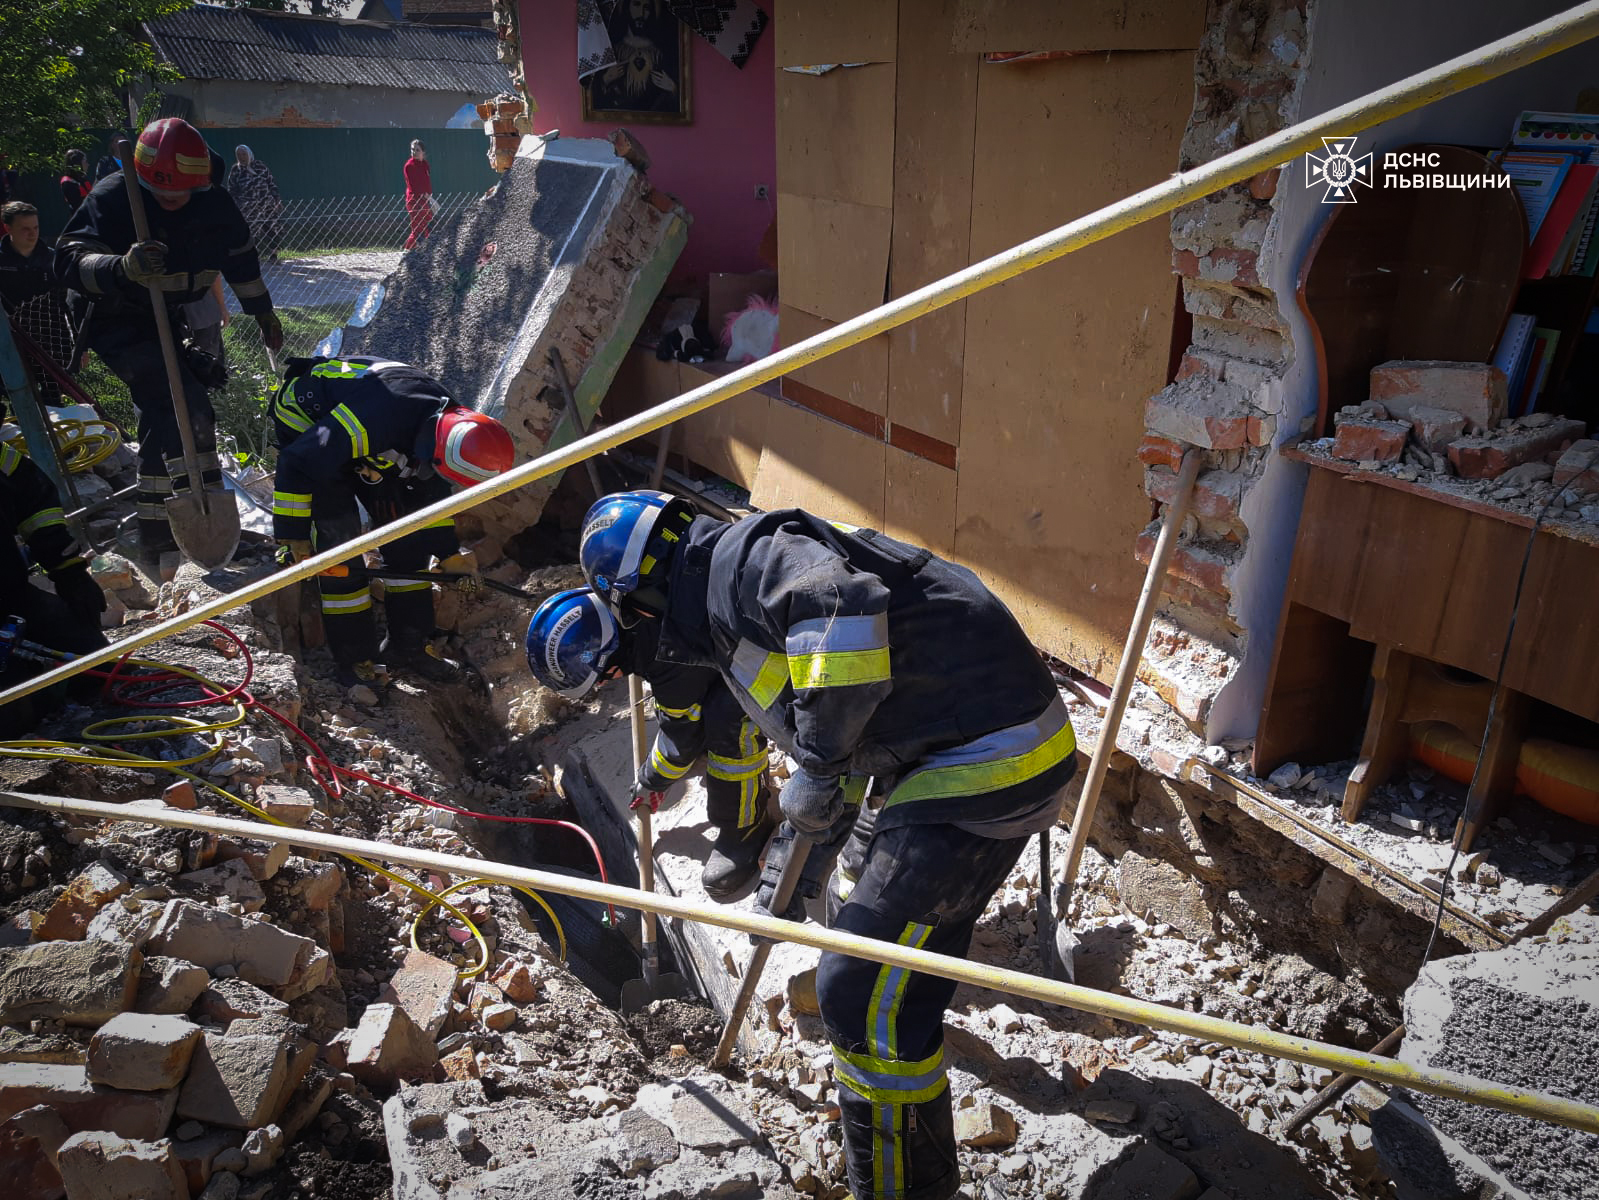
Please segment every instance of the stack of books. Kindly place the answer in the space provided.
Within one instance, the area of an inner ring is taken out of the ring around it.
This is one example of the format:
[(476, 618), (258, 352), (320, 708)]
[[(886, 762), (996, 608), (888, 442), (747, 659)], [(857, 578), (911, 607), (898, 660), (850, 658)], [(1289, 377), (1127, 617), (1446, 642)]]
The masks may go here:
[(1542, 393), (1552, 367), (1560, 337), (1560, 331), (1537, 326), (1534, 315), (1513, 312), (1509, 317), (1492, 361), (1507, 376), (1507, 415), (1514, 417), (1535, 411), (1538, 398)]
[(1529, 247), (1523, 262), (1523, 278), (1539, 279), (1571, 275), (1593, 276), (1599, 267), (1599, 247), (1593, 234), (1599, 219), (1599, 115), (1523, 112), (1516, 122), (1511, 146), (1496, 158), (1510, 176), (1528, 219)]

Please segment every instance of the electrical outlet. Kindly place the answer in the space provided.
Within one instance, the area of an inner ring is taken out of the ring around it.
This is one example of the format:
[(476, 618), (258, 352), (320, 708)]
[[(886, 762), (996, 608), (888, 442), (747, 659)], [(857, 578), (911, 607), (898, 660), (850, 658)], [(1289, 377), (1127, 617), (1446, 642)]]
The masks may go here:
[(756, 183), (754, 190), (756, 200), (764, 200), (768, 199), (768, 186), (763, 183)]

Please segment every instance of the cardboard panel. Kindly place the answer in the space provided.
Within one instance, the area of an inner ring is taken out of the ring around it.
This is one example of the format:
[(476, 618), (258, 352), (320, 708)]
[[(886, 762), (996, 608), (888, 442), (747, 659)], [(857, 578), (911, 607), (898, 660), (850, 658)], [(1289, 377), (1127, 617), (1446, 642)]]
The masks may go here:
[(796, 506), (825, 517), (877, 528), (883, 525), (883, 490), (886, 446), (849, 428), (780, 401), (772, 401), (768, 415), (766, 439), (750, 501), (763, 511)]
[[(880, 416), (886, 414), (889, 367), (889, 342), (887, 336), (879, 335), (858, 345), (836, 353), (791, 373), (791, 377), (808, 386), (829, 394)], [(780, 339), (785, 348), (831, 328), (834, 323), (784, 304), (780, 308)]]
[(777, 66), (892, 61), (896, 56), (897, 0), (783, 0), (775, 16)]
[[(757, 391), (744, 394), (677, 422), (673, 427), (672, 450), (682, 452), (699, 465), (747, 489), (753, 487), (766, 434), (769, 405), (778, 402), (765, 393)], [(692, 364), (683, 364), (685, 389), (710, 381), (711, 376), (702, 375)]]
[[(777, 72), (777, 185), (780, 192), (889, 208), (893, 205), (895, 65), (889, 62), (833, 71), (819, 77)], [(792, 236), (780, 225), (780, 240)]]
[(785, 303), (836, 322), (848, 319), (884, 303), (894, 212), (886, 208), (780, 193), (778, 203), (780, 238), (779, 251), (782, 298)]
[[(978, 56), (949, 52), (957, 0), (923, 0), (901, 9), (897, 71), (893, 225), (890, 294), (899, 297), (968, 264), (974, 134), (978, 76)], [(925, 316), (890, 333), (889, 416), (894, 423), (952, 444), (959, 438), (966, 304), (961, 302)]]
[(1071, 51), (1194, 49), (1203, 33), (1206, 7), (1204, 0), (1073, 0), (1072, 4), (1030, 0), (958, 0), (953, 47), (962, 51), (1064, 50)]
[[(1173, 302), (1168, 223), (1154, 220), (968, 300), (955, 551), (1009, 602), (1037, 643), (1104, 680), (1113, 674), (1143, 574), (1133, 555), (1134, 540), (1149, 518), (1135, 451), (1143, 433), (1145, 401), (1165, 384)], [(979, 79), (970, 254), (983, 257), (1166, 178), (1177, 160), (1178, 143), (1192, 106), (1192, 53), (1089, 56), (1035, 64), (1024, 70), (984, 69)], [(1071, 154), (1039, 153), (1065, 118), (1070, 124)]]
[(956, 472), (891, 446), (886, 449), (884, 501), (884, 531), (895, 537), (948, 556), (954, 551)]

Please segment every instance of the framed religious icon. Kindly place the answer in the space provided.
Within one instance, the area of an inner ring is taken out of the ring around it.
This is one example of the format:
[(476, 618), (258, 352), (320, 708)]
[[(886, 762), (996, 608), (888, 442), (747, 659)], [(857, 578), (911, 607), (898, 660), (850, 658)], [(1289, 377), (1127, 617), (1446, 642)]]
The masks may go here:
[(673, 14), (664, 0), (616, 0), (606, 24), (615, 61), (585, 76), (582, 89), (582, 116), (585, 121), (664, 124), (691, 124), (692, 120), (690, 64), (692, 49), (690, 27)]

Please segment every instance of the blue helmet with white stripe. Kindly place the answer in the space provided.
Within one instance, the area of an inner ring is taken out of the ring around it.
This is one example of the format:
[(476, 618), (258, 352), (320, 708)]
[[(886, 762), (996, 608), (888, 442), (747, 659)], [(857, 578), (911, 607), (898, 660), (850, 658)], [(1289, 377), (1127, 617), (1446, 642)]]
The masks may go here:
[(619, 645), (619, 630), (610, 613), (591, 589), (583, 587), (561, 591), (545, 599), (532, 617), (526, 636), (526, 653), (529, 667), (541, 684), (569, 699), (581, 699), (607, 671)]
[(644, 598), (638, 594), (650, 583), (656, 607), (661, 601), (658, 585), (675, 546), (694, 516), (690, 502), (660, 491), (639, 490), (608, 495), (595, 502), (585, 517), (581, 533), (580, 564), (589, 584), (619, 618), (624, 616), (623, 603), (631, 595), (635, 603)]

